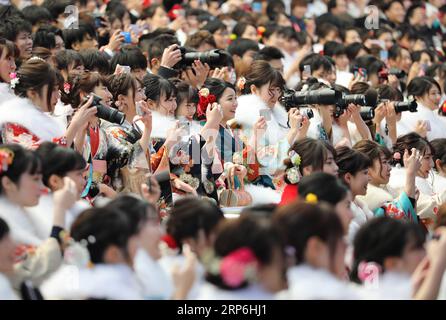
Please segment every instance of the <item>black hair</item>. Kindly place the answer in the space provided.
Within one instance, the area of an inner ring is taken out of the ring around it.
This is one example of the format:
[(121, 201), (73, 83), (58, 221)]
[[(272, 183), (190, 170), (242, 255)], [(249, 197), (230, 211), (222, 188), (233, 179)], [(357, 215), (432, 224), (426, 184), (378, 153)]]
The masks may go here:
[(278, 208), (278, 204), (274, 203), (270, 203), (266, 204), (260, 204), (244, 208), (240, 213), (240, 215), (250, 215), (259, 216), (267, 218), (271, 218), (273, 214), (277, 209)]
[(345, 46), (335, 41), (329, 41), (324, 44), (324, 48), (323, 49), (324, 55), (331, 57), (342, 55), (346, 55)]
[(270, 85), (283, 89), (285, 84), (285, 81), (282, 76), (280, 72), (272, 67), (267, 61), (261, 60), (254, 61), (249, 70), (245, 76), (246, 82), (242, 91), (242, 94), (251, 94), (251, 84), (259, 88), (264, 85), (270, 83)]
[(157, 9), (160, 8), (164, 10), (165, 10), (163, 6), (158, 4), (153, 4), (143, 10), (142, 17), (142, 19), (151, 18), (153, 17)]
[(200, 230), (203, 230), (207, 237), (213, 232), (220, 221), (224, 219), (224, 215), (220, 208), (211, 202), (193, 198), (185, 198), (175, 202), (167, 221), (166, 230), (168, 234), (172, 236), (180, 247), (184, 240), (191, 237), (196, 239)]
[(359, 53), (361, 49), (367, 51), (365, 52), (369, 53), (369, 49), (362, 44), (363, 43), (356, 42), (347, 46), (345, 50), (348, 58), (351, 61), (355, 59)]
[(402, 166), (404, 166), (403, 156), (406, 149), (411, 155), (411, 149), (414, 148), (424, 155), (428, 147), (431, 151), (432, 155), (435, 155), (435, 150), (431, 143), (426, 139), (422, 137), (418, 134), (414, 132), (412, 132), (398, 137), (396, 142), (393, 147), (393, 151), (396, 153), (397, 152), (401, 155), (401, 159), (397, 159), (393, 158), (393, 165), (399, 164)]
[(212, 34), (220, 30), (227, 30), (227, 28), (225, 24), (221, 21), (218, 19), (214, 19), (210, 21), (201, 29), (206, 30), (208, 31)]
[(179, 106), (184, 102), (197, 104), (199, 101), (198, 90), (187, 83), (185, 82), (180, 82), (176, 85), (177, 91), (176, 97), (177, 105)]
[(419, 50), (412, 52), (411, 57), (413, 62), (417, 62), (421, 60), (421, 57), (423, 53), (427, 54), (429, 56), (432, 63), (435, 62), (435, 56), (433, 52), (429, 50), (425, 49), (423, 50)]
[(52, 49), (56, 47), (56, 43), (55, 34), (44, 29), (40, 29), (36, 31), (36, 32), (33, 36), (33, 47), (43, 47), (51, 50)]
[(0, 18), (1, 20), (5, 19), (9, 17), (17, 17), (23, 19), (25, 19), (23, 14), (21, 10), (19, 10), (16, 6), (12, 5), (0, 5)]
[(359, 172), (363, 170), (368, 169), (372, 164), (372, 163), (368, 156), (363, 153), (345, 146), (336, 148), (336, 155), (335, 159), (338, 166), (339, 167), (338, 172), (339, 177), (344, 181), (344, 176), (348, 173), (355, 175)]
[(104, 75), (108, 75), (110, 72), (110, 66), (107, 54), (96, 49), (84, 49), (79, 52), (85, 69), (89, 71), (96, 71)]
[(280, 29), (279, 27), (278, 34), (279, 34), (285, 38), (287, 40), (295, 40), (299, 42), (300, 45), (301, 43), (298, 33), (292, 28), (294, 27), (281, 27)]
[(52, 16), (48, 9), (44, 7), (35, 5), (31, 5), (22, 9), (22, 12), (25, 17), (26, 20), (30, 22), (33, 26), (41, 22), (49, 22), (53, 20)]
[(10, 229), (6, 221), (1, 218), (0, 219), (0, 241), (1, 241), (10, 233)]
[(306, 65), (310, 65), (311, 71), (313, 72), (321, 68), (322, 67), (324, 71), (331, 71), (333, 67), (333, 63), (328, 59), (329, 58), (316, 53), (312, 53), (306, 56), (305, 56), (299, 64), (299, 69), (301, 73), (304, 71), (304, 66)]
[(317, 26), (316, 31), (316, 33), (320, 39), (324, 38), (333, 31), (337, 33), (338, 35), (339, 31), (338, 27), (334, 24), (328, 22), (324, 22)]
[(166, 99), (170, 99), (172, 97), (176, 97), (177, 90), (173, 83), (166, 79), (157, 75), (152, 74), (148, 74), (144, 76), (143, 81), (145, 89), (145, 94), (147, 98), (156, 102), (159, 102), (160, 98), (163, 92), (165, 95)]
[(18, 35), (22, 32), (26, 32), (31, 34), (32, 30), (32, 28), (31, 24), (27, 21), (16, 16), (12, 16), (4, 20), (0, 25), (0, 36), (9, 40), (15, 42)]
[(268, 61), (285, 58), (282, 52), (277, 48), (272, 46), (265, 46), (265, 47), (258, 51), (256, 55), (254, 56), (254, 60), (263, 60)]
[(403, 101), (403, 95), (400, 90), (396, 89), (389, 85), (387, 85), (381, 84), (376, 87), (376, 89), (378, 93), (379, 99), (386, 99), (392, 101)]
[(422, 76), (424, 77), (416, 77), (412, 79), (408, 85), (407, 90), (407, 94), (415, 97), (422, 96), (428, 93), (431, 88), (435, 86), (437, 87), (440, 92), (441, 92), (441, 88), (437, 81), (430, 77)]
[(425, 5), (420, 2), (415, 2), (407, 9), (405, 18), (405, 22), (409, 23), (409, 19), (413, 16), (415, 10), (421, 8), (425, 8)]
[(70, 5), (74, 5), (74, 1), (70, 0), (45, 0), (42, 4), (41, 6), (45, 8), (50, 12), (52, 16), (52, 20), (56, 21), (59, 16), (65, 12), (66, 7)]
[(274, 20), (275, 16), (280, 13), (285, 13), (286, 9), (284, 4), (282, 0), (272, 0), (268, 2), (266, 10), (267, 15), (270, 20)]
[(330, 174), (322, 172), (316, 172), (308, 176), (302, 178), (299, 183), (299, 195), (303, 200), (309, 193), (316, 194), (318, 201), (323, 201), (335, 206), (347, 196), (349, 189), (336, 177)]
[(335, 254), (337, 245), (344, 235), (344, 228), (339, 217), (335, 212), (332, 206), (328, 206), (321, 204), (312, 204), (299, 201), (295, 201), (278, 209), (273, 218), (273, 222), (278, 229), (282, 237), (284, 245), (293, 249), (296, 266), (305, 263), (305, 253), (308, 241), (312, 237), (317, 237), (329, 247), (330, 257), (333, 258)]
[(409, 51), (407, 49), (397, 44), (395, 44), (389, 49), (388, 54), (388, 58), (394, 60), (401, 56), (403, 50)]
[(425, 238), (424, 234), (419, 225), (409, 222), (404, 222), (386, 217), (379, 217), (369, 221), (360, 228), (355, 237), (353, 244), (354, 249), (353, 258), (353, 265), (350, 275), (350, 279), (355, 282), (362, 283), (358, 276), (358, 268), (361, 262), (373, 262), (379, 265), (384, 272), (384, 263), (386, 258), (397, 257), (401, 257), (407, 245), (411, 245), (415, 248), (423, 249)]
[(352, 30), (357, 32), (359, 36), (360, 34), (361, 36), (361, 30), (354, 26), (348, 26), (344, 28), (338, 31), (340, 31), (340, 36), (342, 41), (345, 42), (346, 40), (346, 36), (348, 31), (352, 31)]
[(217, 103), (221, 96), (222, 96), (224, 91), (228, 88), (232, 89), (236, 92), (234, 85), (230, 83), (220, 79), (214, 78), (207, 78), (203, 86), (203, 88), (205, 88), (209, 89), (210, 94), (216, 95), (215, 96), (217, 100)]
[(136, 234), (132, 226), (130, 218), (119, 210), (107, 208), (91, 208), (81, 213), (77, 218), (72, 225), (70, 234), (73, 239), (78, 242), (83, 240), (87, 242), (87, 248), (89, 252), (91, 262), (96, 264), (100, 263), (104, 263), (104, 255), (110, 246), (116, 246), (121, 249), (128, 259), (128, 252), (127, 248), (129, 239)]
[(442, 167), (446, 165), (446, 139), (444, 138), (439, 138), (431, 141), (431, 144), (434, 150), (433, 157), (435, 163), (436, 160), (440, 160), (441, 164)]
[[(34, 151), (23, 148), (20, 144), (2, 144), (0, 147), (0, 151), (8, 153), (12, 156), (12, 163), (8, 165), (7, 170), (2, 170), (0, 173), (0, 180), (5, 177), (8, 177), (13, 183), (18, 184), (20, 179), (23, 174), (28, 173), (32, 175), (41, 173), (41, 162), (39, 157)], [(3, 185), (0, 181), (0, 194), (3, 194)]]
[(257, 42), (249, 39), (239, 38), (231, 42), (231, 43), (228, 47), (228, 52), (232, 55), (236, 55), (242, 58), (244, 54), (248, 51), (252, 51), (257, 52), (259, 51), (259, 47)]
[(89, 35), (93, 38), (97, 38), (96, 32), (93, 25), (82, 21), (80, 21), (77, 29), (66, 29), (63, 31), (65, 43), (65, 47), (68, 49), (73, 49), (73, 45), (76, 43), (84, 41), (85, 37), (85, 36)]
[(115, 70), (117, 64), (128, 66), (132, 69), (130, 70), (141, 69), (146, 70), (147, 66), (147, 60), (139, 47), (128, 45), (121, 48), (119, 52), (114, 55), (110, 63), (110, 69), (112, 74)]
[(382, 165), (380, 159), (382, 155), (387, 160), (391, 160), (392, 156), (391, 151), (386, 147), (377, 143), (377, 142), (369, 140), (362, 140), (358, 142), (353, 146), (353, 149), (363, 153), (364, 154), (368, 156), (371, 162), (371, 168), (373, 165), (374, 160), (378, 160), (380, 164), (380, 174), (381, 176), (381, 171)]
[[(304, 138), (293, 143), (289, 150), (296, 152), (300, 156), (301, 162), (300, 160), (299, 171), (303, 176), (303, 168), (305, 167), (312, 166), (313, 171), (322, 171), (325, 163), (327, 159), (329, 153), (332, 153), (334, 159), (336, 155), (336, 150), (332, 146), (326, 142), (322, 140), (318, 140), (310, 138)], [(294, 166), (290, 158), (284, 160), (285, 167), (288, 169)], [(286, 176), (285, 181), (289, 184), (291, 183)]]
[(74, 68), (78, 66), (83, 65), (82, 57), (81, 56), (78, 52), (74, 50), (69, 49), (67, 50), (62, 50), (57, 53), (55, 57), (57, 69), (61, 71), (64, 70), (68, 71), (68, 69), (72, 63), (74, 67)]
[(125, 96), (129, 95), (129, 90), (132, 90), (132, 98), (134, 99), (136, 93), (137, 87), (137, 79), (130, 73), (122, 73), (120, 74), (113, 74), (108, 77), (108, 82), (107, 86), (110, 92), (113, 96), (113, 107), (117, 108), (115, 104), (121, 94)]
[(42, 163), (42, 167), (43, 183), (49, 188), (49, 178), (53, 175), (64, 177), (71, 171), (81, 170), (85, 168), (87, 164), (82, 155), (73, 149), (63, 147), (51, 142), (44, 142), (37, 148), (36, 153), (40, 158)]
[(242, 38), (243, 33), (244, 33), (249, 26), (253, 26), (256, 30), (256, 26), (250, 24), (245, 22), (238, 22), (234, 27), (232, 31), (232, 33), (236, 35), (238, 39), (239, 38)]
[[(263, 217), (259, 217), (252, 215), (246, 214), (237, 219), (226, 220), (220, 223), (217, 228), (217, 236), (214, 245), (215, 256), (223, 258), (238, 249), (245, 248), (250, 249), (259, 263), (259, 267), (268, 265), (273, 262), (274, 256), (274, 249), (281, 250), (282, 243), (278, 231), (272, 225), (270, 219)], [(206, 280), (220, 288), (226, 290), (235, 290), (247, 287), (250, 283), (245, 279), (239, 286), (233, 287), (225, 283), (220, 274), (216, 275), (208, 272), (206, 276)]]
[(179, 45), (179, 41), (178, 40), (175, 36), (168, 34), (163, 35), (163, 34), (154, 38), (150, 41), (150, 45), (148, 47), (148, 58), (150, 62), (153, 58), (161, 60), (162, 55), (165, 49), (171, 45), (175, 44)]

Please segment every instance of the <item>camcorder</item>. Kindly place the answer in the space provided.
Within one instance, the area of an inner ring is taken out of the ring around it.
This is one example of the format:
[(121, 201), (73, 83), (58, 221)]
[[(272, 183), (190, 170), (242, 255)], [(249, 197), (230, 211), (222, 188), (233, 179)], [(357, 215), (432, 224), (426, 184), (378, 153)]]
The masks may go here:
[(178, 47), (181, 52), (182, 59), (174, 67), (174, 69), (179, 70), (183, 70), (191, 66), (197, 60), (201, 61), (204, 65), (206, 63), (213, 69), (226, 65), (227, 55), (223, 50), (217, 49), (212, 50), (203, 52), (190, 51), (183, 47)]
[(103, 99), (95, 94), (91, 93), (90, 95), (86, 96), (83, 100), (82, 104), (84, 104), (89, 100), (91, 96), (93, 96), (93, 100), (90, 107), (96, 107), (97, 111), (96, 116), (99, 118), (109, 122), (118, 124), (122, 125), (124, 123), (125, 119), (125, 114), (121, 112), (116, 109), (108, 107), (102, 104), (101, 100)]

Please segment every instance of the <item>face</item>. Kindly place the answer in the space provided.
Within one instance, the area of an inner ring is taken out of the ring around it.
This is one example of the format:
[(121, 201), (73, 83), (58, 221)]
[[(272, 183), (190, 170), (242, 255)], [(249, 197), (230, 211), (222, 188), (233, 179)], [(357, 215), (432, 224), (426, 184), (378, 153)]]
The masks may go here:
[(180, 117), (184, 117), (190, 121), (194, 120), (193, 119), (193, 117), (196, 111), (196, 104), (191, 102), (184, 101), (178, 106), (178, 110), (177, 113)]
[(242, 38), (250, 39), (257, 42), (259, 40), (258, 37), (257, 31), (255, 27), (250, 25), (248, 25), (242, 35)]
[(23, 59), (28, 59), (31, 57), (32, 53), (33, 42), (31, 34), (28, 32), (22, 31), (17, 35), (15, 43), (19, 49), (20, 51), (20, 58)]
[(29, 92), (28, 97), (30, 100), (44, 112), (52, 112), (60, 97), (60, 93), (57, 86), (55, 86), (52, 88), (50, 100), (50, 105), (48, 106), (47, 94), (48, 90), (48, 83), (41, 88), (41, 89), (39, 93), (33, 90), (34, 91)]
[(79, 75), (83, 73), (84, 71), (84, 65), (82, 64), (75, 65), (75, 64), (73, 61), (68, 68), (68, 73), (71, 75)]
[(354, 30), (348, 30), (346, 34), (345, 35), (345, 45), (348, 45), (357, 42), (361, 42), (361, 38), (359, 35), (358, 31)]
[(284, 40), (282, 44), (282, 47), (286, 52), (293, 53), (299, 49), (299, 43), (294, 39), (285, 39), (284, 37)]
[(37, 205), (41, 194), (42, 182), (42, 174), (36, 174), (24, 173), (20, 178), (17, 184), (11, 185), (9, 192), (7, 191), (8, 198), (13, 202), (20, 206), (28, 207), (32, 207)]
[(8, 53), (6, 49), (4, 49), (2, 54), (0, 58), (0, 81), (8, 83), (10, 82), (10, 73), (11, 73), (15, 72), (16, 68), (14, 57), (12, 56), (7, 57)]
[(225, 123), (230, 120), (234, 118), (237, 107), (237, 100), (235, 91), (231, 88), (226, 88), (218, 102), (221, 106), (223, 111), (223, 120)]
[(423, 65), (431, 66), (432, 64), (432, 62), (430, 56), (426, 53), (424, 51), (421, 55), (420, 60), (420, 64), (425, 64)]
[(6, 234), (1, 240), (0, 238), (0, 273), (7, 274), (12, 274), (14, 270), (14, 257), (15, 245), (10, 234)]
[(55, 54), (60, 51), (64, 49), (65, 47), (64, 41), (60, 36), (56, 36), (55, 39), (55, 43), (56, 45), (54, 49), (53, 48), (53, 53)]
[(441, 98), (441, 92), (434, 84), (429, 90), (428, 92), (424, 94), (421, 100), (424, 105), (432, 110), (436, 110), (438, 108)]
[(111, 105), (113, 96), (112, 95), (108, 89), (106, 85), (101, 83), (100, 85), (95, 87), (93, 91), (93, 93), (97, 95), (102, 98), (102, 102), (108, 107), (112, 106)]
[(405, 17), (405, 11), (403, 5), (397, 2), (393, 2), (388, 11), (386, 11), (386, 14), (390, 21), (399, 24), (403, 22)]
[(296, 6), (292, 9), (292, 13), (295, 17), (300, 19), (304, 18), (305, 15), (307, 10), (307, 6)]
[(349, 63), (349, 59), (348, 59), (347, 55), (343, 54), (341, 55), (335, 56), (334, 58), (336, 66), (339, 70), (346, 70), (346, 67), (347, 69)]
[(312, 76), (318, 78), (316, 79), (324, 80), (322, 81), (329, 85), (335, 82), (336, 80), (336, 73), (334, 69), (334, 67), (328, 70), (326, 70), (322, 67), (318, 68), (320, 69), (315, 70), (312, 74)]
[(86, 34), (84, 37), (83, 41), (74, 45), (73, 44), (73, 49), (77, 51), (79, 51), (85, 49), (94, 48), (98, 48), (98, 43), (95, 37), (90, 36), (92, 35)]
[(254, 54), (255, 56), (256, 52), (251, 50), (249, 50), (244, 53), (242, 58), (242, 62), (247, 66), (251, 65), (253, 62)]
[(348, 191), (346, 197), (339, 202), (335, 205), (335, 210), (341, 221), (344, 228), (345, 234), (346, 232), (347, 234), (350, 223), (353, 218), (353, 213), (351, 209), (352, 196), (350, 191)]
[(368, 183), (369, 183), (369, 178), (368, 169), (366, 169), (358, 172), (354, 175), (347, 173), (348, 177), (349, 178), (346, 177), (348, 183), (353, 197), (355, 197), (359, 195), (366, 195)]
[(75, 182), (78, 193), (79, 199), (85, 187), (84, 169), (80, 169), (82, 170), (75, 170), (68, 172), (66, 176), (70, 178)]
[(177, 109), (176, 97), (172, 96), (171, 97), (167, 99), (165, 93), (162, 93), (160, 98), (159, 109), (160, 113), (161, 113), (168, 116), (173, 116), (175, 115), (176, 107)]
[(427, 147), (424, 153), (421, 163), (421, 168), (419, 169), (418, 176), (425, 179), (429, 177), (429, 175), (430, 171), (434, 168), (434, 164), (432, 152), (429, 147)]
[(160, 7), (158, 7), (155, 12), (150, 22), (153, 29), (159, 28), (163, 28), (168, 26), (169, 22), (169, 18), (166, 13), (164, 9)]
[(339, 169), (335, 161), (334, 160), (333, 154), (330, 152), (328, 152), (327, 157), (324, 163), (323, 169), (322, 171), (329, 174), (336, 176), (338, 175), (338, 169)]
[(252, 92), (255, 94), (260, 97), (263, 101), (269, 108), (273, 108), (279, 99), (280, 95), (281, 96), (282, 92), (281, 88), (276, 87), (272, 86), (269, 82), (259, 88), (255, 87), (255, 92)]
[(217, 30), (213, 35), (218, 49), (226, 49), (229, 44), (230, 40), (229, 34), (227, 30), (225, 29), (219, 29), (221, 30)]
[(283, 37), (282, 37), (276, 32), (272, 33), (268, 39), (264, 39), (265, 41), (265, 45), (269, 46), (273, 46), (279, 48), (281, 48), (284, 42)]
[(284, 27), (288, 27), (292, 26), (291, 22), (288, 17), (284, 14), (280, 14), (278, 19), (277, 22), (278, 26)]
[(412, 64), (412, 60), (409, 51), (403, 49), (401, 52), (401, 53), (397, 60), (398, 65), (402, 68), (401, 69), (407, 72), (409, 71)]
[(153, 259), (157, 260), (161, 258), (161, 253), (159, 247), (160, 241), (163, 233), (159, 222), (149, 219), (144, 225), (139, 234), (141, 248), (145, 250)]
[(424, 8), (418, 8), (414, 10), (414, 11), (411, 18), (410, 19), (410, 24), (416, 26), (421, 26), (425, 25), (426, 17), (426, 13)]
[(393, 45), (393, 41), (392, 34), (390, 33), (384, 33), (377, 39), (383, 41), (385, 45), (385, 50), (389, 50)]
[(391, 165), (389, 159), (388, 159), (383, 155), (381, 155), (379, 159), (375, 159), (373, 162), (373, 166), (369, 168), (369, 173), (372, 185), (384, 185), (388, 184), (390, 177), (391, 169)]

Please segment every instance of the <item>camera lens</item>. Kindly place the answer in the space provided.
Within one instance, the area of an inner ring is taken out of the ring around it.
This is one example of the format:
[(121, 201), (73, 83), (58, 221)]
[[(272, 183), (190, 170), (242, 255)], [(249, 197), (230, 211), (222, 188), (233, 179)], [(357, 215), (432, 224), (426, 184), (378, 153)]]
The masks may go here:
[(416, 100), (412, 100), (410, 101), (406, 101), (400, 102), (402, 101), (395, 102), (394, 107), (396, 113), (400, 113), (405, 111), (416, 112), (417, 112), (417, 104)]

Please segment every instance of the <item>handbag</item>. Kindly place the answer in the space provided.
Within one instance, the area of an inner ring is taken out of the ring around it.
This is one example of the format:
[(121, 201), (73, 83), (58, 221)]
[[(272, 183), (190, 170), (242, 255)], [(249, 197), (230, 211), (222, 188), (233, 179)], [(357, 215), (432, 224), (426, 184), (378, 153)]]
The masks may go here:
[(245, 190), (244, 185), (244, 177), (237, 175), (237, 177), (240, 182), (240, 187), (236, 190), (235, 181), (235, 177), (232, 173), (226, 178), (228, 185), (228, 189), (223, 190), (220, 194), (220, 206), (225, 207), (240, 207), (247, 206), (252, 204), (252, 196)]

